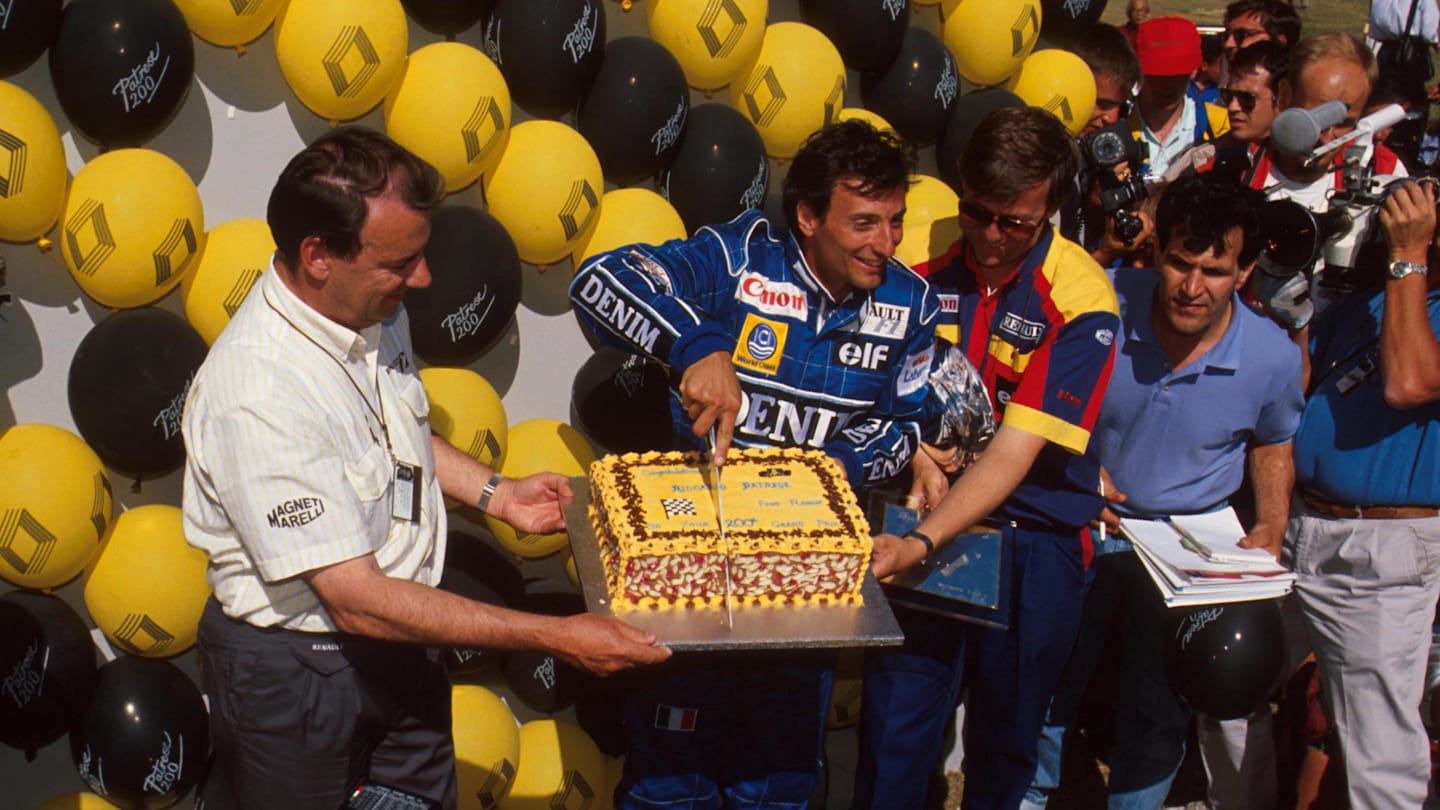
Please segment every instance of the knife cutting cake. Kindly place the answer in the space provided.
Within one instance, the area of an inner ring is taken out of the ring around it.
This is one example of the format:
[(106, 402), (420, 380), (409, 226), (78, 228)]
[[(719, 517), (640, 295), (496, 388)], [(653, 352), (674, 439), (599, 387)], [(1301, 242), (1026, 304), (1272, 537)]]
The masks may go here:
[(860, 586), (872, 552), (869, 526), (837, 463), (818, 451), (795, 449), (732, 449), (720, 475), (727, 533), (722, 544), (712, 493), (714, 469), (697, 453), (652, 452), (605, 456), (592, 464), (590, 517), (595, 528), (613, 607), (720, 606), (724, 599), (725, 545), (730, 549), (731, 595), (735, 605), (861, 603)]

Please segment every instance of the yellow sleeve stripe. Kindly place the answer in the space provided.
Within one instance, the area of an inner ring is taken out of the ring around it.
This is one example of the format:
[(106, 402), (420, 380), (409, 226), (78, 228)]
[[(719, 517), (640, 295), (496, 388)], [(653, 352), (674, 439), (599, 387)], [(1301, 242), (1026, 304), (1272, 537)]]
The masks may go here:
[(1003, 425), (1014, 427), (1047, 440), (1077, 455), (1085, 453), (1091, 433), (1086, 430), (1038, 410), (1012, 402), (1005, 409), (1002, 421)]
[(1066, 323), (1083, 313), (1101, 311), (1119, 316), (1118, 301), (1112, 284), (1102, 268), (1078, 245), (1057, 235), (1041, 268), (1041, 273), (1049, 286), (1048, 297)]
[(1016, 348), (998, 336), (991, 336), (988, 346), (989, 355), (1004, 366), (1013, 369), (1018, 375), (1026, 370), (1034, 352), (1019, 353)]

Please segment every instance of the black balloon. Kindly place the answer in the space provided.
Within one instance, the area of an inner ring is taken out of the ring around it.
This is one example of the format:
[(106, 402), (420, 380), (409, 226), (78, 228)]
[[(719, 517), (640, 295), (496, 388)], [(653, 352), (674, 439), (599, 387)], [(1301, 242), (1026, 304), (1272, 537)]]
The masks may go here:
[(1166, 665), (1172, 687), (1194, 709), (1219, 719), (1233, 719), (1247, 716), (1264, 705), (1285, 674), (1286, 648), (1282, 615), (1277, 600), (1266, 600), (1199, 607), (1182, 611), (1172, 622), (1165, 649)]
[(862, 72), (882, 70), (894, 60), (901, 47), (901, 41), (909, 26), (910, 12), (908, 0), (801, 0), (800, 7), (803, 20), (826, 35), (835, 46), (847, 67)]
[(606, 29), (604, 11), (599, 0), (498, 0), (485, 23), (484, 50), (500, 68), (514, 101), (536, 116), (555, 118), (573, 110), (599, 71), (605, 49)]
[[(525, 650), (510, 653), (502, 667), (504, 677), (512, 692), (528, 707), (539, 712), (554, 713), (570, 706), (580, 697), (591, 690), (595, 677), (544, 652)], [(528, 596), (521, 607), (529, 612), (553, 616), (575, 615), (586, 611), (583, 599), (576, 594), (552, 593)]]
[(45, 594), (17, 591), (0, 596), (0, 692), (0, 743), (24, 750), (32, 758), (36, 750), (62, 737), (89, 699), (96, 673), (94, 644), (81, 617), (62, 600)]
[(1042, 35), (1051, 40), (1065, 40), (1078, 34), (1099, 21), (1107, 4), (1107, 0), (1041, 0)]
[(8, 76), (19, 72), (30, 65), (52, 43), (59, 28), (62, 12), (62, 0), (12, 0), (8, 3), (0, 3), (4, 9), (0, 16), (4, 23), (0, 27), (0, 77)]
[[(504, 607), (517, 604), (524, 598), (524, 579), (513, 561), (479, 538), (458, 532), (448, 534), (445, 565), (439, 589), (487, 604)], [(503, 657), (498, 651), (472, 647), (452, 647), (447, 650), (444, 659), (448, 672), (458, 680), (482, 670), (489, 664), (499, 661)]]
[(194, 72), (194, 47), (184, 16), (170, 0), (76, 0), (66, 7), (56, 39), (49, 55), (49, 69), (62, 110), (79, 131), (91, 140), (110, 148), (141, 145), (163, 129), (181, 105), (191, 85)]
[(938, 139), (945, 126), (958, 94), (959, 76), (953, 58), (939, 38), (924, 29), (914, 28), (905, 32), (903, 44), (898, 55), (887, 69), (862, 76), (861, 93), (865, 107), (881, 116), (906, 138), (917, 144), (928, 144)]
[(438, 208), (432, 218), (430, 239), (424, 253), (433, 280), (427, 288), (408, 291), (405, 305), (410, 321), (412, 341), (417, 354), (433, 365), (467, 366), (510, 325), (521, 294), (521, 264), (514, 242), (501, 224), (490, 214), (471, 206), (457, 205)]
[(495, 0), (401, 0), (403, 6), (410, 17), (427, 30), (442, 35), (452, 35), (457, 34), (471, 27), (492, 9)]
[(191, 382), (208, 350), (203, 338), (179, 316), (153, 307), (115, 311), (94, 327), (79, 344), (71, 363), (68, 380), (68, 402), (78, 431), (104, 463), (123, 474), (137, 479), (154, 478), (174, 470), (183, 462), (185, 451), (180, 429), (183, 406)]
[(617, 453), (670, 449), (673, 445), (669, 374), (665, 366), (657, 361), (607, 346), (599, 349), (581, 365), (572, 384), (571, 423), (606, 452)]
[(726, 222), (748, 208), (760, 208), (764, 203), (769, 180), (769, 166), (762, 137), (745, 115), (726, 104), (708, 103), (693, 108), (671, 165), (661, 172), (657, 184), (661, 192), (677, 210), (689, 233), (707, 225)]
[(957, 100), (952, 109), (941, 140), (937, 145), (937, 166), (939, 175), (958, 195), (961, 191), (958, 170), (960, 156), (971, 135), (982, 119), (993, 110), (1011, 106), (1025, 106), (1025, 102), (1009, 90), (1002, 88), (990, 88), (970, 92)]
[(628, 185), (655, 174), (672, 156), (682, 134), (689, 109), (689, 90), (681, 65), (665, 47), (646, 37), (621, 37), (608, 43), (598, 75), (580, 103), (576, 127), (595, 150), (606, 178), (617, 185)]
[(88, 788), (123, 808), (166, 808), (183, 798), (204, 772), (209, 750), (209, 728), (205, 705), (197, 686), (175, 666), (165, 661), (126, 656), (106, 664), (99, 671), (92, 699), (70, 733), (71, 755)]

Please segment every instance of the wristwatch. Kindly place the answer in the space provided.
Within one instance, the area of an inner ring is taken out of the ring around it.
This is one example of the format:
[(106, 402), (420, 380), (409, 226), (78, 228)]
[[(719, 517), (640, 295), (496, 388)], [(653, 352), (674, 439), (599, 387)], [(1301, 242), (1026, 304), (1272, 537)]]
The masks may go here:
[(1388, 277), (1391, 279), (1401, 279), (1411, 275), (1417, 275), (1425, 276), (1429, 270), (1425, 264), (1405, 261), (1391, 261), (1388, 266)]
[(499, 472), (495, 472), (489, 480), (484, 486), (476, 504), (477, 509), (483, 512), (487, 512), (490, 503), (499, 485), (505, 479)]

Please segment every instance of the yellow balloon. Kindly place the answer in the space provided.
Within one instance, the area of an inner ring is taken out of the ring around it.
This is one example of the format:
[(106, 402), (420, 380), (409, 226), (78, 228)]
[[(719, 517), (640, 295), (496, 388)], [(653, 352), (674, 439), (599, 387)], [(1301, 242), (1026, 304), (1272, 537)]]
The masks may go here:
[(64, 202), (67, 171), (64, 150), (59, 132), (51, 116), (33, 96), (15, 85), (0, 80), (0, 241), (27, 242), (43, 236), (56, 222)]
[(893, 130), (893, 126), (881, 116), (865, 108), (847, 107), (841, 109), (838, 117), (838, 121), (859, 120), (867, 122), (880, 131)]
[(419, 375), (430, 403), (429, 419), (433, 432), (472, 457), (493, 468), (501, 467), (508, 444), (508, 422), (502, 399), (490, 383), (474, 371), (458, 368), (430, 367), (420, 371)]
[(224, 223), (210, 230), (195, 270), (182, 281), (181, 293), (187, 319), (209, 344), (213, 344), (268, 266), (276, 247), (268, 224), (261, 219), (243, 218)]
[(18, 587), (39, 589), (59, 586), (80, 573), (96, 554), (113, 515), (113, 494), (101, 461), (83, 440), (65, 429), (45, 424), (20, 424), (0, 433), (0, 577)]
[(556, 262), (570, 254), (597, 222), (603, 189), (603, 177), (599, 159), (584, 137), (564, 123), (534, 119), (514, 126), (497, 166), (484, 176), (484, 192), (489, 212), (499, 220), (514, 241), (521, 259), (538, 266)]
[(274, 20), (286, 0), (175, 0), (191, 31), (203, 39), (222, 47), (238, 46), (252, 41), (264, 33)]
[(1042, 108), (1058, 117), (1072, 135), (1078, 135), (1090, 119), (1096, 99), (1096, 87), (1091, 70), (1079, 56), (1071, 52), (1057, 49), (1047, 49), (1034, 52), (1025, 59), (1020, 68), (1007, 82), (1007, 87), (1030, 106)]
[(735, 79), (745, 65), (759, 53), (764, 35), (768, 0), (731, 0), (727, 2), (712, 0), (647, 0), (645, 7), (651, 37), (669, 50), (680, 63), (687, 82), (699, 90), (712, 90), (721, 88)]
[(823, 126), (835, 121), (844, 105), (846, 82), (845, 66), (838, 51), (825, 35), (813, 27), (797, 22), (779, 22), (767, 27), (762, 47), (754, 60), (747, 63), (730, 87), (730, 103), (756, 126), (771, 156), (783, 159), (793, 157), (806, 137)]
[(959, 197), (947, 184), (937, 178), (918, 174), (906, 195), (906, 210), (902, 240), (895, 255), (908, 265), (913, 266), (937, 258), (945, 253), (961, 236), (958, 214)]
[(491, 691), (476, 685), (457, 685), (452, 688), (452, 727), (458, 787), (458, 807), (462, 810), (494, 810), (508, 791), (516, 774), (520, 756), (520, 736), (515, 717), (504, 701)]
[(672, 239), (682, 239), (687, 235), (683, 221), (672, 205), (662, 196), (648, 189), (636, 187), (613, 190), (603, 195), (597, 225), (579, 245), (574, 254), (574, 264), (577, 268), (584, 261), (600, 253), (633, 243), (659, 244)]
[(67, 267), (82, 290), (103, 305), (116, 308), (136, 307), (151, 303), (172, 290), (196, 264), (195, 259), (203, 247), (205, 230), (201, 198), (192, 180), (177, 163), (157, 151), (136, 148), (111, 151), (95, 158), (75, 176), (65, 204), (61, 235), (62, 253)]
[(89, 792), (79, 792), (55, 797), (36, 807), (36, 810), (113, 810), (119, 806), (110, 803), (96, 794)]
[(500, 810), (547, 810), (558, 807), (583, 807), (599, 803), (596, 799), (605, 789), (607, 783), (604, 757), (588, 734), (578, 726), (562, 720), (545, 719), (528, 722), (519, 729), (520, 746), (519, 767), (509, 792), (500, 802)]
[(832, 730), (846, 728), (856, 723), (859, 718), (861, 703), (862, 681), (864, 665), (863, 652), (856, 650), (844, 650), (840, 654), (836, 670), (827, 720), (827, 727)]
[(567, 578), (573, 586), (579, 588), (580, 584), (577, 568), (573, 553), (566, 552), (566, 557), (564, 567)]
[(507, 84), (498, 67), (481, 51), (457, 42), (439, 42), (424, 47), (411, 54), (402, 75), (386, 97), (383, 114), (388, 135), (436, 168), (445, 179), (447, 193), (469, 186), (501, 158), (511, 119), (511, 99)]
[(605, 766), (606, 786), (601, 797), (601, 802), (598, 810), (613, 810), (614, 804), (614, 794), (623, 776), (625, 756), (607, 757), (605, 759)]
[(291, 0), (276, 19), (275, 46), (277, 59), (286, 82), (303, 104), (322, 117), (333, 120), (349, 120), (365, 114), (381, 101), (401, 75), (408, 49), (408, 24), (400, 0)]
[[(519, 478), (540, 472), (553, 472), (568, 476), (585, 475), (595, 458), (593, 451), (584, 437), (571, 426), (551, 419), (536, 418), (511, 426), (509, 433), (509, 449), (499, 470), (507, 477)], [(568, 536), (563, 532), (541, 535), (520, 533), (508, 524), (487, 515), (486, 523), (499, 542), (510, 551), (524, 558), (538, 558), (547, 556), (568, 546)]]
[(211, 591), (207, 578), (207, 555), (186, 543), (180, 508), (159, 504), (136, 507), (120, 515), (103, 544), (99, 554), (84, 578), (83, 597), (90, 616), (111, 642), (132, 654), (155, 658), (171, 657), (194, 645), (201, 613)]
[(944, 43), (954, 58), (960, 75), (973, 84), (987, 86), (998, 85), (1018, 69), (1021, 63), (1034, 49), (1041, 27), (1041, 0), (961, 0), (949, 13), (944, 24)]

